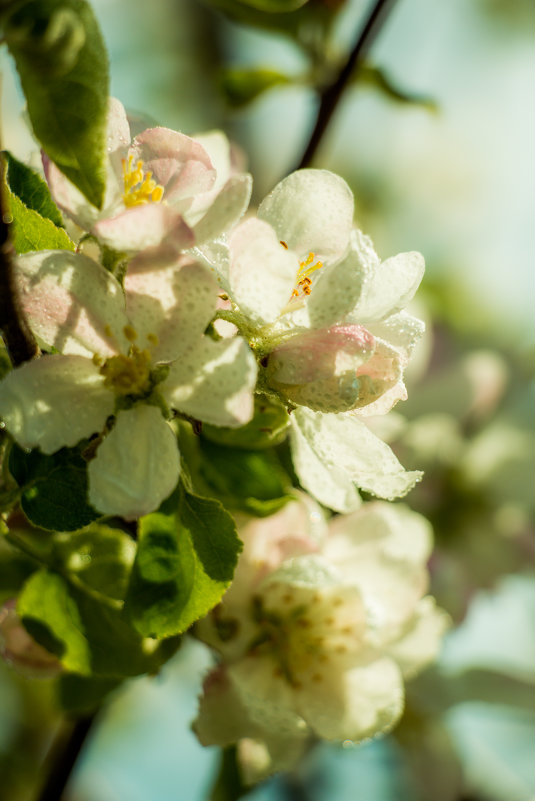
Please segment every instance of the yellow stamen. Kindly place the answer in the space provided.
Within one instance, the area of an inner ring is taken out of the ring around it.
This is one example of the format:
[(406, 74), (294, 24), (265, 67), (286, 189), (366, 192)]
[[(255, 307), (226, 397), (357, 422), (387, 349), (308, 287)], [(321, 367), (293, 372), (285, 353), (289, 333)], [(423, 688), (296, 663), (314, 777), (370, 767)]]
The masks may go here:
[(124, 334), (127, 340), (132, 343), (137, 339), (137, 333), (133, 327), (129, 324), (127, 324), (123, 329)]
[(159, 340), (157, 336), (153, 333), (149, 333), (147, 336), (147, 339), (150, 345), (156, 346), (159, 344)]
[(309, 296), (311, 292), (312, 279), (310, 277), (311, 274), (322, 267), (323, 263), (319, 261), (314, 262), (315, 258), (315, 254), (310, 251), (306, 259), (300, 263), (299, 269), (297, 275), (297, 283), (292, 293), (292, 298), (297, 297), (301, 294)]
[(127, 159), (122, 159), (123, 179), (124, 186), (123, 199), (125, 205), (129, 207), (146, 204), (150, 202), (161, 202), (164, 192), (164, 188), (156, 183), (150, 171), (144, 172), (143, 160), (138, 160), (134, 165), (134, 157), (131, 153)]
[(128, 355), (121, 354), (108, 358), (100, 368), (100, 373), (105, 379), (105, 386), (111, 389), (118, 395), (143, 395), (151, 389), (150, 376), (150, 354), (148, 350), (141, 350), (132, 344)]

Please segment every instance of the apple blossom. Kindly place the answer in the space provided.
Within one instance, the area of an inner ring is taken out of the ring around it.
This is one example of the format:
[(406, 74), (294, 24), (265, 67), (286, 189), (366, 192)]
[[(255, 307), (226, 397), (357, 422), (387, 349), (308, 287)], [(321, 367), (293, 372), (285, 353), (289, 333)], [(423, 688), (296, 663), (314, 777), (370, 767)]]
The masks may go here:
[[(429, 523), (405, 506), (376, 502), (366, 505), (352, 515), (334, 518), (328, 525), (316, 511), (315, 534), (311, 539), (312, 500), (297, 514), (291, 503), (270, 520), (251, 522), (241, 530), (245, 547), (237, 570), (238, 590), (233, 587), (209, 619), (199, 626), (199, 635), (219, 651), (221, 663), (207, 678), (195, 728), (202, 743), (225, 745), (247, 738), (263, 743), (271, 759), (268, 771), (287, 767), (288, 754), (299, 753), (299, 744), (312, 735), (329, 740), (350, 740), (354, 743), (392, 728), (403, 710), (403, 679), (417, 673), (436, 656), (448, 619), (425, 594), (428, 577), (426, 567), (432, 544)], [(285, 535), (291, 539), (287, 550), (282, 547)]]
[(219, 235), (242, 216), (248, 204), (251, 190), (251, 177), (245, 173), (232, 174), (229, 145), (223, 133), (217, 131), (196, 139), (160, 126), (147, 129), (130, 141), (130, 129), (124, 108), (118, 100), (111, 98), (109, 102), (108, 125), (108, 164), (106, 193), (102, 210), (95, 208), (48, 158), (44, 158), (45, 174), (53, 197), (59, 207), (82, 228), (92, 234), (103, 244), (119, 252), (132, 253), (164, 244), (171, 254)]
[[(171, 409), (216, 425), (240, 426), (252, 416), (256, 368), (253, 356), (241, 336), (216, 342), (203, 334), (215, 311), (217, 288), (214, 277), (187, 255), (171, 266), (152, 271), (143, 264), (133, 265), (125, 280), (125, 291), (110, 273), (86, 256), (65, 251), (42, 251), (19, 257), (16, 267), (22, 307), (38, 340), (57, 352), (15, 368), (0, 384), (0, 413), (9, 432), (21, 446), (51, 453), (98, 433), (102, 439), (88, 467), (90, 503), (99, 511), (132, 519), (156, 509), (177, 483), (180, 467), (176, 439), (167, 421)], [(116, 423), (109, 429), (112, 414)]]

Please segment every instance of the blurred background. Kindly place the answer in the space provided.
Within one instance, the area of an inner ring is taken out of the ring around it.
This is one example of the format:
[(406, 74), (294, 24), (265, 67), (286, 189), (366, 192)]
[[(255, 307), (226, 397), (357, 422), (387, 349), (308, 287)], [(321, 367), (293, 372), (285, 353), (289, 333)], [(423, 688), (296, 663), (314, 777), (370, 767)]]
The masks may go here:
[[(437, 546), (431, 562), (432, 590), (455, 621), (438, 665), (408, 687), (407, 713), (393, 735), (355, 748), (317, 747), (295, 775), (270, 781), (247, 797), (260, 801), (535, 801), (535, 319), (532, 311), (535, 299), (535, 7), (531, 0), (397, 0), (369, 54), (365, 74), (347, 90), (314, 162), (343, 175), (355, 193), (358, 225), (372, 237), (381, 256), (417, 249), (425, 255), (428, 270), (414, 310), (428, 320), (429, 333), (409, 376), (409, 400), (376, 425), (407, 467), (424, 467), (427, 476), (406, 501), (431, 519)], [(309, 80), (310, 57), (287, 31), (243, 25), (194, 0), (93, 0), (111, 56), (112, 91), (130, 110), (188, 134), (222, 127), (243, 150), (254, 177), (256, 202), (299, 162), (313, 124), (317, 98)], [(200, 747), (190, 731), (201, 677), (211, 657), (192, 640), (155, 679), (138, 679), (122, 687), (102, 714), (71, 785), (70, 798), (77, 801), (205, 801), (219, 755)], [(38, 769), (59, 724), (52, 682), (30, 682), (0, 663), (0, 801), (32, 801)], [(2, 144), (20, 158), (36, 159), (36, 149), (21, 120), (22, 102), (7, 54), (2, 57)], [(371, 3), (346, 0), (334, 16), (329, 55), (334, 61), (350, 47)], [(233, 71), (260, 67), (279, 74), (276, 85), (246, 103), (228, 77)]]

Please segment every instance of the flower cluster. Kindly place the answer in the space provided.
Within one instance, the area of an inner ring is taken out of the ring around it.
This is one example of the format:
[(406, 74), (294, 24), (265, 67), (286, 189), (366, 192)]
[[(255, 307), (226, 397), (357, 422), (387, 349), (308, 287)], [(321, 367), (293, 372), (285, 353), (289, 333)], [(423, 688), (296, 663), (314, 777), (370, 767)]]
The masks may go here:
[(333, 740), (357, 742), (393, 727), (403, 710), (403, 679), (412, 676), (435, 657), (448, 617), (435, 607), (433, 599), (425, 595), (428, 579), (426, 564), (431, 548), (430, 526), (424, 518), (403, 506), (374, 501), (350, 515), (337, 517), (327, 524), (313, 500), (303, 496), (269, 519), (249, 522), (240, 529), (245, 546), (231, 589), (209, 618), (198, 625), (198, 635), (218, 651), (220, 663), (206, 678), (195, 730), (204, 744), (228, 745), (240, 741), (244, 771), (253, 780), (261, 774), (290, 766), (312, 736)]
[[(404, 396), (403, 369), (424, 326), (402, 310), (415, 292), (423, 272), (423, 258), (417, 253), (402, 254), (381, 263), (367, 237), (353, 227), (353, 196), (344, 179), (324, 170), (299, 170), (281, 182), (261, 204), (256, 215), (239, 222), (249, 201), (251, 177), (234, 169), (228, 143), (219, 132), (194, 139), (162, 127), (146, 130), (130, 141), (128, 120), (121, 104), (111, 100), (108, 129), (108, 183), (103, 210), (94, 208), (55, 166), (45, 159), (45, 173), (55, 202), (83, 231), (77, 251), (39, 251), (18, 258), (17, 276), (22, 308), (46, 356), (12, 371), (0, 384), (0, 413), (10, 434), (24, 447), (51, 453), (94, 436), (89, 465), (89, 501), (98, 511), (132, 519), (155, 509), (175, 486), (180, 472), (180, 457), (169, 421), (177, 414), (220, 427), (239, 427), (251, 420), (255, 390), (283, 402), (290, 414), (294, 465), (302, 485), (322, 503), (342, 513), (360, 506), (358, 487), (388, 500), (406, 494), (421, 474), (404, 471), (390, 449), (365, 425), (364, 416), (383, 413)], [(232, 335), (221, 337), (211, 325), (220, 316), (237, 324)]]

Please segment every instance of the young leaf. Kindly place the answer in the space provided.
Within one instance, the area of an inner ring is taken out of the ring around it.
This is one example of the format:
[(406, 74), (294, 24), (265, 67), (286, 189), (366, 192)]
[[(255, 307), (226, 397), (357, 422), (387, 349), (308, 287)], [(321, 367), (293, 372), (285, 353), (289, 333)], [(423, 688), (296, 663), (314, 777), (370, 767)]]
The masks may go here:
[(16, 64), (27, 103), (29, 115), (35, 135), (49, 156), (65, 174), (95, 206), (101, 208), (105, 189), (105, 164), (107, 108), (109, 79), (107, 54), (100, 30), (90, 6), (85, 0), (23, 0), (7, 18), (4, 24), (5, 40)]
[(15, 251), (19, 254), (40, 250), (57, 249), (75, 250), (75, 245), (63, 229), (56, 226), (50, 219), (43, 217), (36, 211), (25, 206), (19, 198), (7, 189), (6, 203), (12, 220), (12, 235)]
[(183, 632), (197, 620), (207, 614), (219, 601), (231, 582), (241, 543), (237, 536), (233, 520), (217, 501), (193, 495), (181, 485), (174, 498), (178, 500), (178, 510), (173, 514), (153, 513), (140, 520), (138, 549), (125, 606), (127, 614), (138, 631), (148, 636), (166, 637)]
[(229, 68), (222, 73), (221, 86), (226, 99), (229, 105), (235, 108), (239, 108), (247, 105), (265, 91), (276, 86), (292, 84), (291, 78), (284, 74), (270, 68)]
[(228, 508), (246, 512), (260, 517), (272, 514), (280, 509), (290, 498), (288, 491), (291, 487), (291, 483), (273, 450), (249, 451), (219, 446), (201, 438), (200, 443), (201, 459), (199, 465), (200, 475), (213, 494)]
[(38, 449), (27, 452), (15, 444), (11, 450), (9, 460), (9, 471), (22, 490), (21, 507), (30, 522), (43, 529), (58, 531), (73, 531), (81, 528), (102, 516), (87, 503), (87, 482), (86, 463), (80, 454), (80, 448), (64, 448), (51, 455), (42, 454)]
[(362, 83), (378, 90), (391, 100), (403, 104), (423, 107), (434, 113), (438, 110), (437, 102), (431, 97), (411, 92), (400, 87), (392, 80), (389, 74), (380, 68), (369, 64), (361, 64), (355, 74), (355, 79), (356, 83)]
[(32, 169), (19, 161), (8, 151), (4, 151), (3, 155), (6, 163), (6, 180), (11, 192), (19, 198), (26, 207), (38, 213), (42, 217), (52, 221), (56, 227), (64, 227), (61, 213), (52, 199), (46, 182)]
[(143, 639), (128, 624), (124, 618), (120, 604), (96, 597), (71, 584), (67, 578), (51, 570), (42, 570), (33, 574), (26, 583), (18, 600), (17, 610), (25, 627), (38, 642), (57, 656), (66, 669), (82, 676), (118, 678), (154, 672), (179, 644), (176, 639), (164, 649)]

